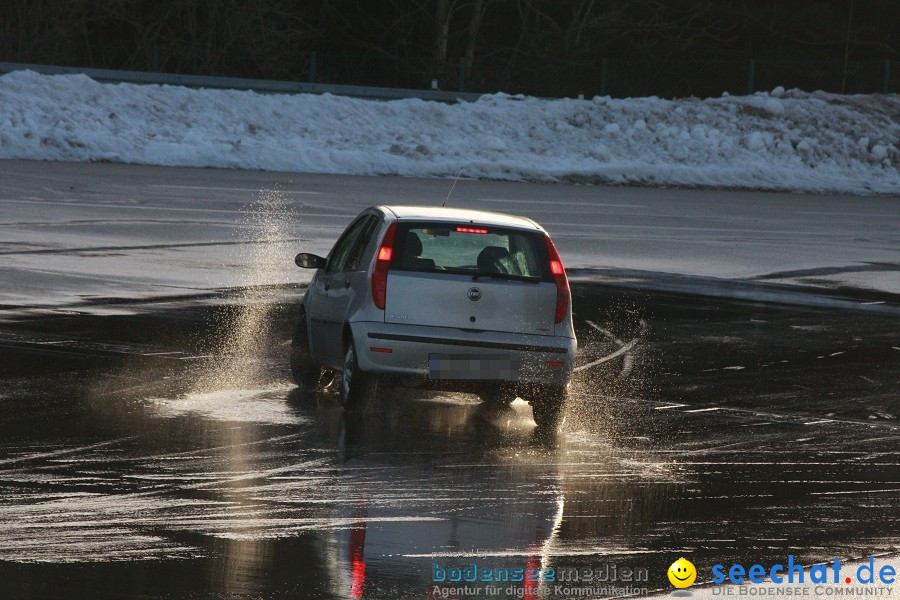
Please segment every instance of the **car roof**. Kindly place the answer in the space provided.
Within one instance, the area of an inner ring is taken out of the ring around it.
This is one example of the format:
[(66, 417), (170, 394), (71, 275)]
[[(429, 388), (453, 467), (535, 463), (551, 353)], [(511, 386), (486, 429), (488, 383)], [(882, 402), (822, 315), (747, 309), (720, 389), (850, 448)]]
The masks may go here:
[(419, 220), (434, 221), (475, 222), (479, 224), (496, 226), (521, 228), (535, 230), (543, 230), (539, 225), (529, 218), (501, 213), (479, 210), (424, 206), (389, 205), (378, 207), (392, 214), (399, 220), (406, 220), (415, 221)]

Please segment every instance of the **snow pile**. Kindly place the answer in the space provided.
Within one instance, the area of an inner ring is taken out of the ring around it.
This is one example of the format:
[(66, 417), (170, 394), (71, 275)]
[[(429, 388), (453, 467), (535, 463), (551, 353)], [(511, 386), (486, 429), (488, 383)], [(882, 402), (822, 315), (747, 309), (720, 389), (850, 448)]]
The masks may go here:
[(15, 72), (0, 77), (0, 158), (126, 162), (165, 165), (204, 166), (349, 174), (388, 174), (414, 176), (454, 176), (462, 167), (464, 176), (496, 179), (815, 190), (862, 193), (900, 193), (900, 96), (849, 96), (781, 90), (749, 96), (667, 101), (656, 98), (572, 100), (550, 100), (498, 94), (474, 102), (451, 105), (414, 99), (384, 102), (323, 95), (264, 95), (243, 91), (197, 90), (180, 87), (100, 84), (82, 75), (43, 76), (32, 72)]

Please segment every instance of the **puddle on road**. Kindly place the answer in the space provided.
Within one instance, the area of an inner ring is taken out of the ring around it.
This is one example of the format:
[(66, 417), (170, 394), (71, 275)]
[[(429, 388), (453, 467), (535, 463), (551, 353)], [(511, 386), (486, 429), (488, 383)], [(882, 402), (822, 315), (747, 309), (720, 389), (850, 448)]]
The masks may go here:
[(192, 392), (176, 399), (152, 398), (147, 401), (159, 415), (165, 417), (191, 415), (223, 421), (246, 422), (280, 425), (302, 423), (303, 421), (285, 402), (285, 397), (294, 386), (287, 384), (275, 384), (267, 387), (252, 389), (218, 390), (207, 392)]
[[(226, 321), (196, 326), (204, 339), (221, 339), (215, 359), (200, 363), (201, 383), (193, 380), (197, 366), (180, 358), (186, 354), (185, 324), (204, 321), (200, 311), (143, 318), (87, 316), (60, 322), (121, 343), (118, 330), (140, 337), (168, 322), (172, 332), (154, 341), (154, 350), (185, 350), (185, 354), (134, 359), (127, 370), (85, 358), (80, 378), (37, 360), (15, 385), (4, 387), (2, 400), (21, 410), (8, 412), (6, 423), (8, 461), (0, 472), (0, 557), (14, 574), (38, 591), (55, 580), (62, 590), (80, 580), (86, 588), (114, 579), (124, 583), (121, 595), (138, 595), (171, 584), (173, 598), (190, 592), (281, 596), (300, 589), (304, 595), (343, 598), (352, 585), (364, 586), (366, 598), (421, 597), (433, 559), (445, 566), (465, 566), (477, 560), (507, 568), (533, 562), (537, 565), (594, 567), (605, 562), (649, 568), (656, 581), (678, 551), (697, 557), (696, 565), (794, 553), (809, 561), (897, 546), (896, 338), (888, 339), (892, 324), (868, 316), (836, 325), (819, 315), (703, 300), (642, 299), (655, 312), (650, 328), (641, 336), (640, 319), (648, 313), (629, 313), (617, 292), (573, 290), (588, 363), (611, 355), (637, 336), (641, 340), (628, 351), (580, 373), (558, 447), (534, 443), (529, 407), (519, 400), (507, 411), (486, 411), (470, 395), (394, 396), (362, 420), (344, 420), (334, 395), (303, 397), (282, 379), (287, 365), (277, 337), (286, 338), (286, 311), (276, 303), (285, 292), (257, 293), (252, 287)], [(825, 333), (801, 333), (792, 325), (828, 327)], [(279, 264), (291, 258), (260, 256), (257, 265)], [(865, 421), (876, 409), (888, 415), (878, 422)], [(809, 392), (796, 393), (790, 385), (803, 382)]]

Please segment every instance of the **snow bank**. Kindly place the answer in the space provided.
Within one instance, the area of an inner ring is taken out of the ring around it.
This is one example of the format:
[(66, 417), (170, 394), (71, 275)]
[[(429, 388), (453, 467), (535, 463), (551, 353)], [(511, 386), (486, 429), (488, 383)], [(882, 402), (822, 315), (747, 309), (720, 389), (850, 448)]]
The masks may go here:
[(388, 174), (412, 176), (453, 176), (462, 166), (464, 176), (494, 179), (730, 187), (864, 193), (900, 193), (900, 96), (849, 96), (781, 90), (749, 96), (667, 101), (656, 98), (572, 100), (549, 100), (498, 94), (474, 102), (451, 105), (414, 99), (384, 102), (323, 95), (264, 95), (243, 91), (197, 90), (180, 87), (100, 84), (82, 75), (43, 76), (32, 72), (15, 72), (0, 77), (0, 158), (82, 161), (110, 161), (165, 165), (203, 166), (347, 174)]

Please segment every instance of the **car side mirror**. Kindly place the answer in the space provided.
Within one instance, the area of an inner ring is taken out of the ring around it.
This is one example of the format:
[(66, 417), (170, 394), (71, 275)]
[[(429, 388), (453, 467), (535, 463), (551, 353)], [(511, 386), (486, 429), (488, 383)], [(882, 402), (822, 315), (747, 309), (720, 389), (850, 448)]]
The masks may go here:
[(317, 269), (325, 267), (327, 260), (324, 258), (314, 254), (308, 253), (298, 253), (295, 258), (295, 263), (298, 267), (305, 268), (313, 268)]

